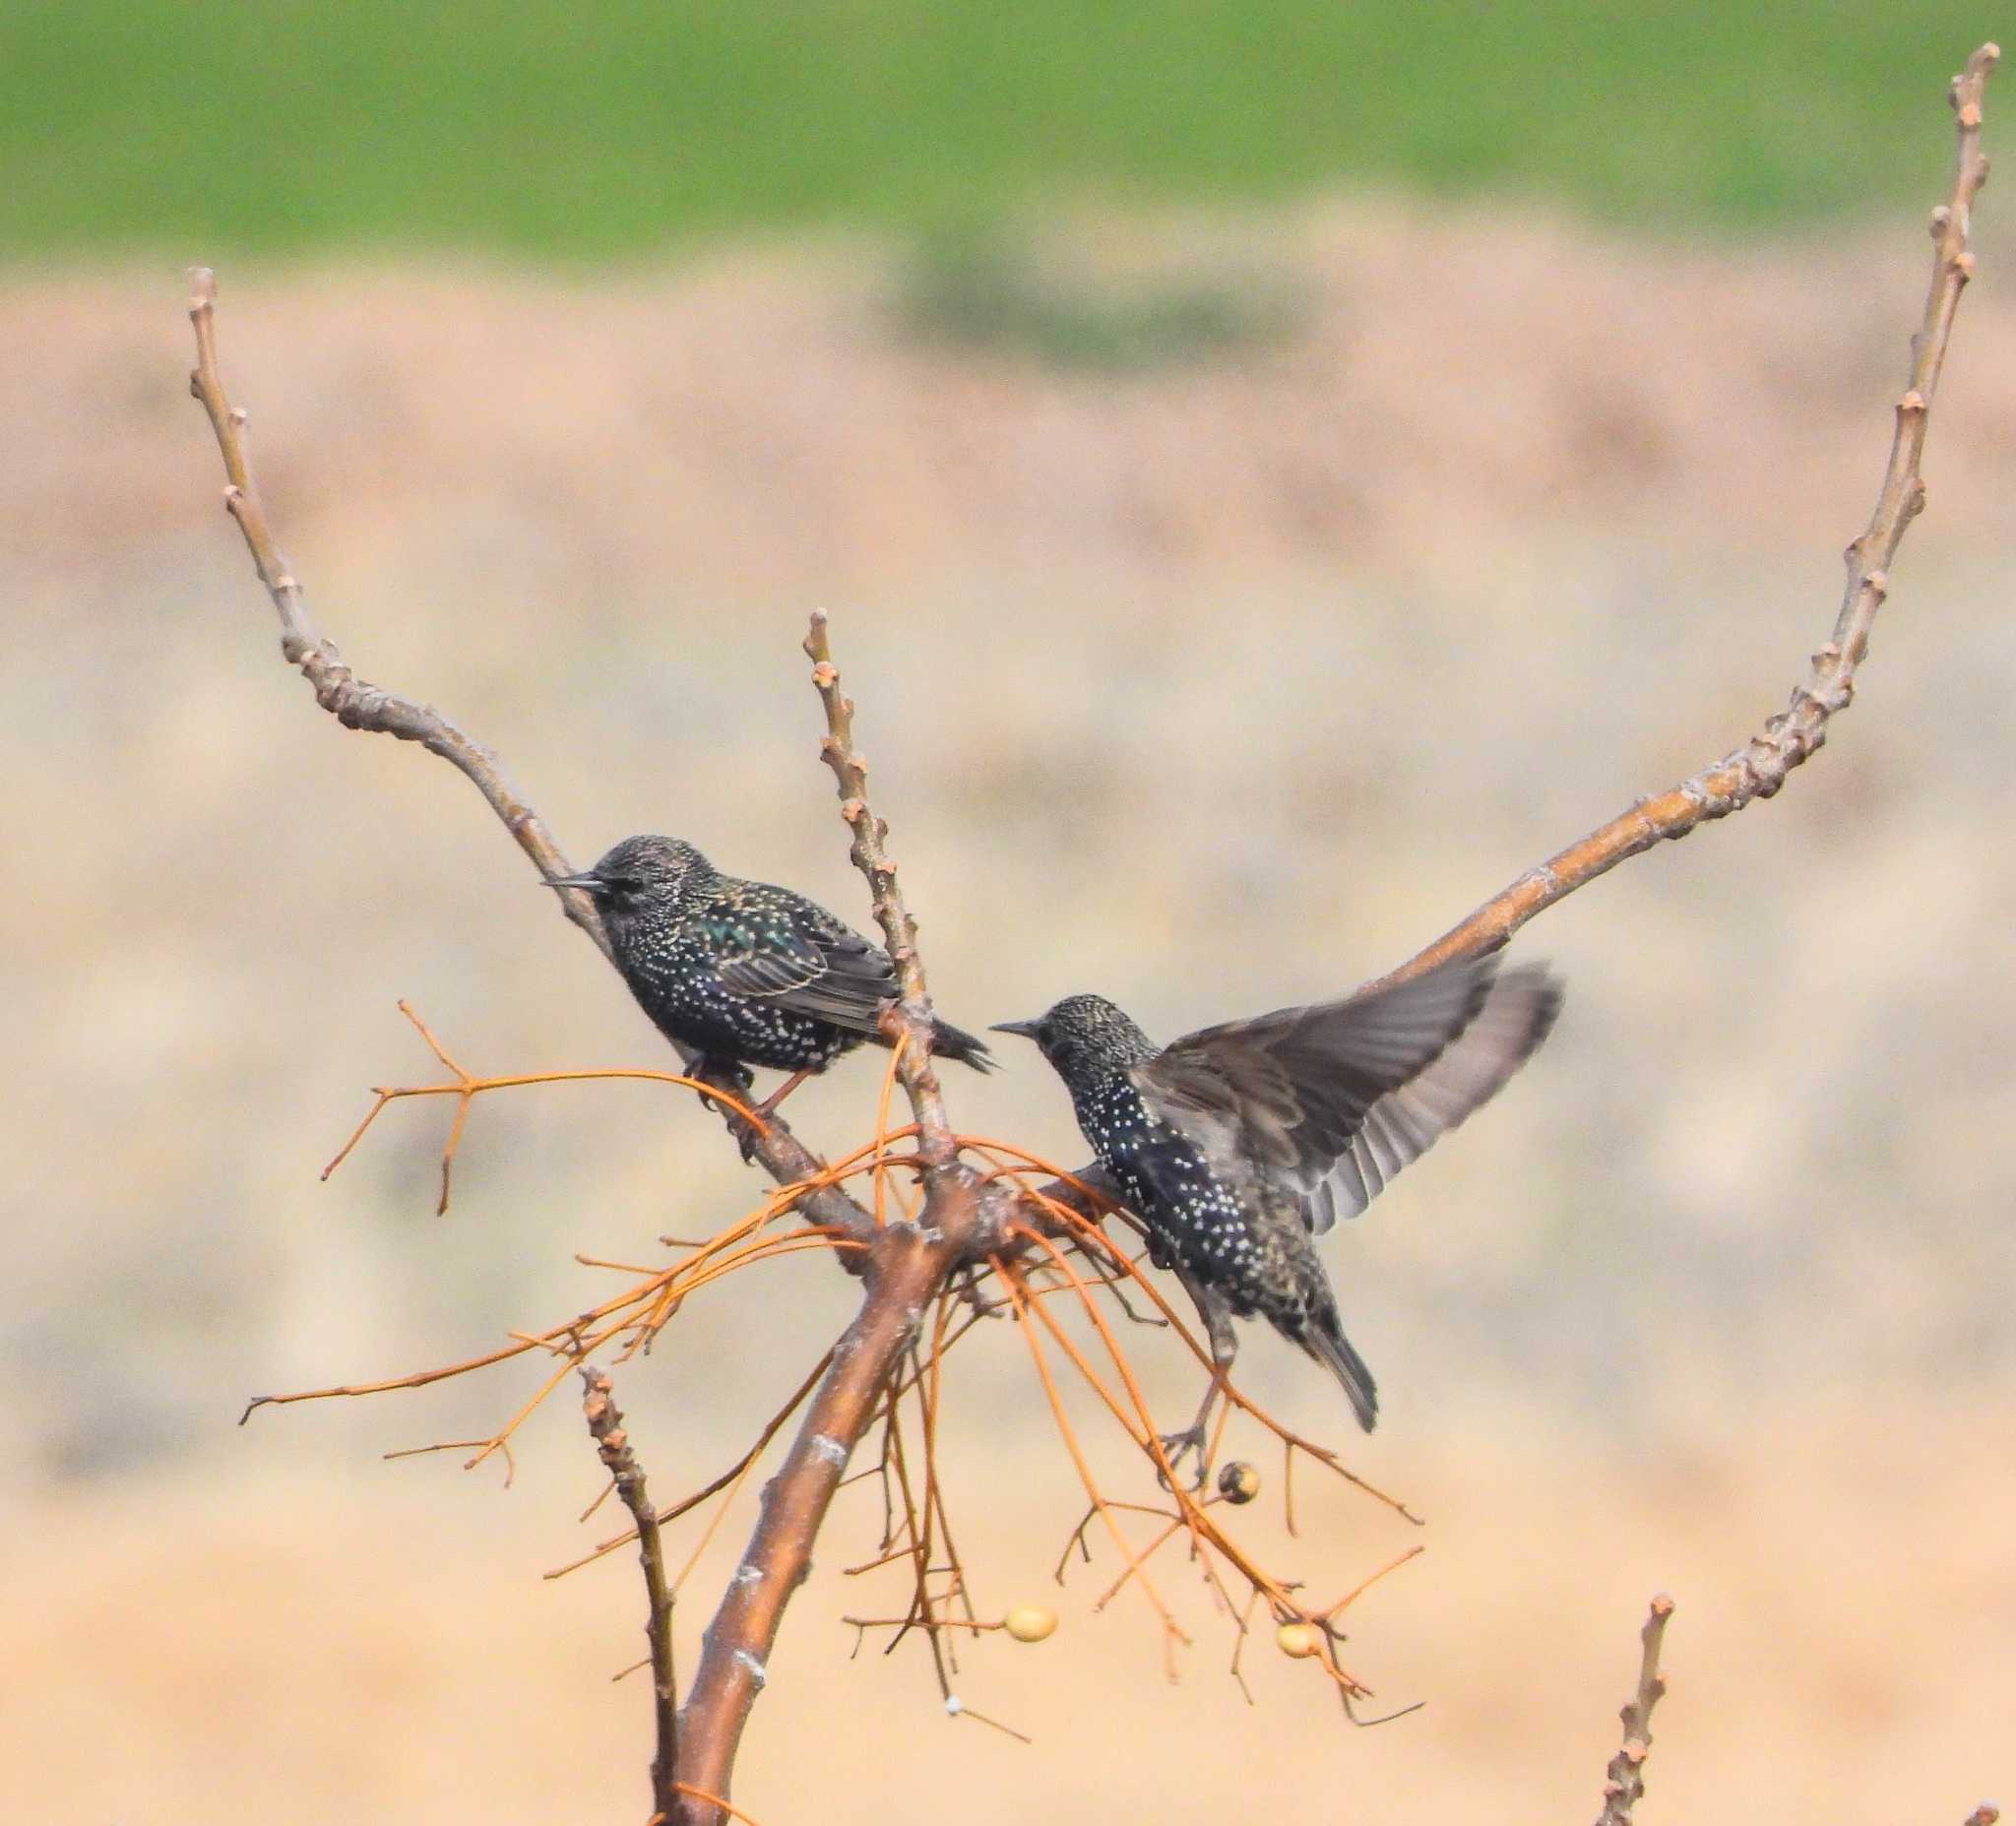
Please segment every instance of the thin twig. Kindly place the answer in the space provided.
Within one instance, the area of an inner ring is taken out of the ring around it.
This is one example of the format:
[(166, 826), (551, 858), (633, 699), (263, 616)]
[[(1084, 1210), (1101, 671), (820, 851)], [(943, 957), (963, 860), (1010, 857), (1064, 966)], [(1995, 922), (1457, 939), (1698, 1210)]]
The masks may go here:
[(763, 1120), (741, 1101), (711, 1084), (687, 1075), (638, 1068), (613, 1068), (485, 1076), (472, 1075), (446, 1051), (444, 1044), (404, 998), (396, 1005), (417, 1031), (444, 1066), (457, 1075), (454, 1082), (426, 1086), (373, 1087), (374, 1103), (319, 1175), (326, 1182), (344, 1164), (393, 1101), (453, 1095), (459, 1102), (440, 1163), (440, 1195), (435, 1215), (446, 1215), (451, 1201), (453, 1165), (471, 1106), (477, 1096), (499, 1090), (561, 1083), (619, 1079), (665, 1084), (692, 1090), (704, 1100), (721, 1105), (759, 1129)]
[[(1096, 1220), (1083, 1217), (1075, 1207), (1053, 1196), (1051, 1185), (1014, 1194), (1025, 1202), (1014, 1208), (1019, 1212), (1033, 1207), (1041, 1215), (1041, 1224), (1023, 1225), (1019, 1216), (1009, 1231), (1003, 1258), (1017, 1248), (1038, 1249), (1037, 1237), (1063, 1236), (1075, 1240), (1081, 1252), (1096, 1261), (1102, 1260), (1116, 1276), (1132, 1283), (1199, 1363), (1209, 1369), (1212, 1360), (1204, 1345), (1190, 1332), (1153, 1281), (1099, 1228)], [(1332, 1451), (1292, 1431), (1228, 1379), (1221, 1385), (1228, 1406), (1249, 1415), (1284, 1443), (1290, 1467), (1298, 1450), (1319, 1462), (1328, 1470), (1419, 1527), (1423, 1519), (1407, 1504), (1347, 1469)], [(1291, 1489), (1285, 1484), (1290, 1534), (1294, 1534)], [(1040, 1171), (1054, 1171), (1048, 1165), (1031, 1159), (1029, 1164)]]
[(656, 1748), (652, 1769), (654, 1807), (667, 1817), (678, 1800), (678, 1721), (672, 1636), (672, 1599), (667, 1587), (658, 1517), (648, 1497), (644, 1473), (627, 1438), (607, 1373), (592, 1364), (582, 1366), (585, 1417), (601, 1459), (623, 1503), (634, 1517), (648, 1599), (647, 1635), (653, 1673)]
[[(674, 1785), (680, 1794), (696, 1797), (705, 1804), (718, 1808), (745, 1826), (757, 1826), (756, 1822), (747, 1814), (721, 1797), (693, 1785), (682, 1782)], [(660, 1826), (670, 1817), (668, 1813), (661, 1813), (647, 1826)]]
[(501, 1432), (486, 1443), (470, 1468), (498, 1450), (508, 1452), (508, 1438), (563, 1378), (567, 1365), (579, 1362), (626, 1331), (646, 1339), (668, 1304), (675, 1305), (695, 1291), (758, 1262), (814, 1249), (864, 1251), (867, 1245), (816, 1229), (798, 1229), (752, 1242), (745, 1240), (792, 1205), (788, 1188), (767, 1206), (734, 1224), (684, 1260), (650, 1276), (591, 1309), (539, 1334), (512, 1332), (512, 1345), (456, 1363), (369, 1383), (337, 1386), (253, 1398), (240, 1416), (241, 1426), (259, 1407), (371, 1395), (425, 1386), (472, 1373), (540, 1350), (560, 1358), (560, 1365)]
[[(700, 1489), (657, 1512), (660, 1527), (676, 1520), (720, 1491), (739, 1481), (809, 1394), (832, 1360), (830, 1352), (817, 1364), (785, 1405), (767, 1422), (750, 1448), (730, 1467)], [(549, 1570), (542, 1576), (548, 1580), (561, 1578), (602, 1557), (637, 1537), (634, 1528), (598, 1544), (592, 1552), (568, 1564)]]
[[(1335, 1616), (1374, 1580), (1416, 1556), (1418, 1548), (1404, 1554), (1324, 1610), (1310, 1610), (1293, 1600), (1292, 1586), (1265, 1571), (1207, 1511), (1218, 1503), (1215, 1496), (1199, 1501), (1172, 1477), (1166, 1455), (1154, 1430), (1147, 1404), (1121, 1345), (1093, 1300), (1092, 1291), (1049, 1238), (1036, 1237), (1033, 1246), (1047, 1254), (1078, 1295), (1127, 1395), (1123, 1404), (1040, 1304), (1029, 1301), (1026, 1315), (1041, 1324), (1133, 1441), (1156, 1466), (1176, 1509), (1167, 1526), (1146, 1548), (1129, 1552), (1129, 1569), (1098, 1603), (1099, 1608), (1132, 1577), (1147, 1577), (1141, 1568), (1175, 1534), (1187, 1531), (1206, 1578), (1230, 1612), (1234, 1606), (1212, 1556), (1219, 1556), (1252, 1588), (1263, 1592), (1278, 1622), (1307, 1622), (1320, 1633), (1319, 1662), (1347, 1699), (1370, 1691), (1337, 1662)], [(1005, 1271), (1012, 1291), (1020, 1270)], [(1097, 1507), (1102, 1498), (1088, 1488)]]
[(845, 820), (852, 833), (850, 856), (870, 886), (874, 913), (896, 970), (900, 998), (889, 1020), (898, 1030), (896, 1066), (917, 1123), (919, 1152), (929, 1166), (950, 1165), (956, 1153), (931, 1056), (932, 1010), (916, 943), (916, 928), (897, 882), (897, 865), (886, 850), (888, 823), (875, 815), (867, 799), (867, 763), (853, 743), (853, 703), (841, 689), (840, 674), (831, 658), (826, 612), (815, 610), (803, 648), (813, 662), (812, 678), (827, 716), (828, 733), (821, 745), (821, 757), (833, 771)]
[(1673, 1600), (1662, 1594), (1652, 1600), (1648, 1616), (1641, 1632), (1642, 1654), (1638, 1682), (1633, 1698), (1620, 1710), (1624, 1737), (1620, 1748), (1607, 1765), (1603, 1807), (1596, 1826), (1628, 1826), (1633, 1805), (1644, 1793), (1643, 1765), (1653, 1742), (1650, 1726), (1654, 1706), (1667, 1689), (1658, 1666), (1665, 1627), (1674, 1608)]
[(1030, 1311), (1025, 1281), (1015, 1267), (1004, 1262), (996, 1265), (1023, 1321), (1020, 1329), (1038, 1373), (1053, 1417), (1091, 1504), (1106, 1528), (1127, 1566), (1139, 1576), (1140, 1585), (1161, 1622), (1166, 1671), (1174, 1678), (1173, 1649), (1190, 1641), (1144, 1568), (1100, 1487), (1066, 1413), (1059, 1390), (1034, 1324), (1029, 1322)]
[(481, 1440), (472, 1439), (435, 1442), (424, 1446), (392, 1450), (381, 1455), (387, 1463), (440, 1452), (483, 1448), (487, 1457), (491, 1448), (500, 1452), (505, 1464), (505, 1473), (502, 1488), (511, 1489), (515, 1480), (515, 1459), (507, 1440)]

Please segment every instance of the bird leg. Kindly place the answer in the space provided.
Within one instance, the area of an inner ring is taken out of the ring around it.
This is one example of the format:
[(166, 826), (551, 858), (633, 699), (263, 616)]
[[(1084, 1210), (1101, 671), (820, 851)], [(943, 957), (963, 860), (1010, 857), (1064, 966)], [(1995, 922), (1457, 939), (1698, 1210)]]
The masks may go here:
[(755, 1107), (755, 1114), (766, 1122), (788, 1097), (814, 1073), (811, 1067), (794, 1070), (774, 1093)]
[(1171, 1473), (1192, 1450), (1198, 1455), (1194, 1488), (1202, 1488), (1210, 1472), (1207, 1438), (1211, 1414), (1224, 1389), (1238, 1349), (1228, 1308), (1222, 1300), (1179, 1264), (1173, 1272), (1191, 1297), (1206, 1327), (1212, 1352), (1213, 1371), (1196, 1417), (1189, 1428), (1160, 1436)]
[(752, 1112), (755, 1121), (741, 1124), (739, 1143), (744, 1164), (751, 1162), (763, 1129), (782, 1102), (813, 1073), (812, 1068), (801, 1068), (792, 1072), (776, 1091), (755, 1106)]

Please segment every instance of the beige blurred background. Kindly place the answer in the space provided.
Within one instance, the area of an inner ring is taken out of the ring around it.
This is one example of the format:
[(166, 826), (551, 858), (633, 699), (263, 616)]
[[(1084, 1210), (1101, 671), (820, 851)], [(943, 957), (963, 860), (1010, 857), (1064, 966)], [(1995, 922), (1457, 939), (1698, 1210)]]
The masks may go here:
[[(368, 678), (439, 704), (491, 745), (578, 861), (639, 828), (684, 834), (732, 870), (792, 882), (863, 922), (796, 643), (824, 604), (946, 1012), (985, 1024), (1097, 985), (1161, 1034), (1346, 987), (1390, 966), (1552, 849), (1731, 748), (1782, 702), (1836, 608), (1840, 550), (1872, 502), (1923, 286), (1923, 233), (1911, 221), (1745, 247), (1615, 239), (1539, 214), (1350, 203), (1246, 219), (1101, 218), (1057, 229), (1050, 257), (1092, 285), (1159, 272), (1255, 274), (1289, 305), (1279, 334), (1143, 373), (950, 348), (906, 327), (898, 254), (857, 238), (744, 247), (584, 283), (467, 267), (224, 271), (220, 340), (274, 517), (323, 625)], [(1092, 1610), (1112, 1555), (1052, 1593), (1048, 1570), (1081, 1506), (1020, 1344), (1002, 1325), (960, 1352), (947, 1475), (980, 1604), (1056, 1603), (1052, 1642), (975, 1648), (960, 1692), (1036, 1745), (945, 1720), (920, 1648), (851, 1661), (843, 1611), (898, 1601), (840, 1572), (873, 1550), (880, 1506), (865, 1487), (843, 1500), (773, 1663), (734, 1793), (759, 1821), (1590, 1815), (1652, 1591), (1678, 1598), (1645, 1816), (1953, 1821), (2016, 1774), (2013, 1016), (2016, 313), (1992, 218), (1931, 429), (1928, 511), (1909, 536), (1854, 711), (1781, 799), (1640, 859), (1542, 918), (1519, 943), (1571, 983), (1558, 1036), (1501, 1101), (1327, 1245), (1353, 1334), (1382, 1380), (1383, 1428), (1358, 1440), (1334, 1390), (1266, 1336), (1242, 1359), (1257, 1390), (1428, 1518), (1422, 1531), (1310, 1477), (1292, 1569), (1340, 1591), (1418, 1539), (1428, 1551), (1357, 1606), (1351, 1664), (1406, 1721), (1353, 1732), (1308, 1668), (1254, 1654), (1250, 1710), (1227, 1676), (1228, 1626), (1172, 1561), (1194, 1647), (1171, 1686), (1138, 1603)], [(488, 1430), (530, 1391), (530, 1372), (235, 1420), (248, 1395), (417, 1369), (568, 1316), (607, 1287), (574, 1252), (640, 1259), (758, 1196), (715, 1123), (673, 1093), (625, 1084), (510, 1093), (473, 1113), (448, 1217), (432, 1215), (443, 1106), (398, 1107), (329, 1185), (315, 1176), (379, 1084), (434, 1075), (393, 1002), (407, 996), (477, 1070), (663, 1064), (656, 1038), (463, 781), (419, 750), (339, 729), (278, 660), (272, 614), (225, 516), (171, 271), (8, 278), (0, 535), (11, 681), (0, 738), (17, 870), (0, 955), (10, 1031), (0, 1564), (0, 1814), (18, 1821), (642, 1819), (648, 1701), (632, 1680), (642, 1601), (627, 1557), (553, 1585), (598, 1479), (570, 1394), (528, 1425), (514, 1482), (382, 1452)], [(662, 1497), (711, 1476), (815, 1356), (852, 1295), (827, 1263), (795, 1261), (698, 1298), (618, 1391)], [(961, 1121), (1076, 1160), (1067, 1103), (1032, 1053), (994, 1079), (949, 1083)], [(867, 1134), (878, 1074), (857, 1060), (793, 1102), (805, 1138), (836, 1150)], [(750, 1515), (743, 1502), (680, 1609), (683, 1662)], [(1194, 1379), (1159, 1354), (1156, 1397), (1186, 1414)]]

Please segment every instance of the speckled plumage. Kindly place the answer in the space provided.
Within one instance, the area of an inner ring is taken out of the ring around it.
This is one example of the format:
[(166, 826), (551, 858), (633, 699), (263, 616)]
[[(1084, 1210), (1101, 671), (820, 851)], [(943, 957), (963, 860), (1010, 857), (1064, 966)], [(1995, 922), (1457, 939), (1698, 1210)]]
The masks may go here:
[[(888, 955), (814, 902), (788, 889), (721, 874), (690, 843), (655, 836), (636, 836), (615, 845), (586, 873), (555, 884), (586, 888), (598, 902), (619, 970), (643, 1010), (665, 1035), (719, 1065), (815, 1073), (865, 1041), (888, 1044), (877, 1026), (882, 1010), (899, 992)], [(990, 1068), (991, 1058), (979, 1039), (941, 1021), (934, 1026), (934, 1050), (982, 1071)]]
[(1545, 1037), (1559, 1009), (1560, 988), (1543, 967), (1498, 972), (1496, 958), (1460, 962), (1392, 988), (1201, 1031), (1159, 1049), (1123, 1011), (1096, 994), (1067, 997), (1038, 1020), (1004, 1026), (1035, 1039), (1071, 1094), (1079, 1126), (1125, 1200), (1146, 1227), (1155, 1265), (1178, 1270), (1203, 1309), (1222, 1364), (1232, 1349), (1222, 1314), (1262, 1317), (1338, 1376), (1367, 1431), (1377, 1418), (1376, 1389), (1370, 1372), (1349, 1342), (1313, 1240), (1342, 1215), (1357, 1215), (1390, 1177), (1497, 1090)]

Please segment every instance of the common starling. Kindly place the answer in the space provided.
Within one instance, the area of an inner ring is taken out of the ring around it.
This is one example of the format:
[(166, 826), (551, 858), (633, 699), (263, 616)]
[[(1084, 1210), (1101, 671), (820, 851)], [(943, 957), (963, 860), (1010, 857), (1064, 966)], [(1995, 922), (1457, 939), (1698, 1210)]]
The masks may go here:
[(1158, 1048), (1123, 1011), (1098, 994), (1071, 995), (1038, 1019), (996, 1027), (1034, 1039), (1069, 1089), (1080, 1127), (1126, 1204), (1144, 1224), (1154, 1265), (1176, 1270), (1210, 1332), (1215, 1371), (1195, 1424), (1167, 1441), (1202, 1455), (1205, 1423), (1237, 1349), (1228, 1315), (1261, 1316), (1338, 1377), (1367, 1432), (1378, 1413), (1373, 1377), (1347, 1338), (1312, 1237), (1361, 1211), (1392, 1176), (1498, 1090), (1546, 1036), (1560, 1008), (1561, 988), (1544, 966), (1499, 971), (1495, 956), (1458, 962), (1388, 988), (1206, 1029)]
[[(888, 1045), (877, 1017), (900, 992), (889, 956), (814, 902), (788, 889), (721, 874), (690, 843), (642, 834), (617, 843), (587, 873), (551, 880), (547, 886), (579, 888), (597, 897), (618, 968), (641, 1007), (667, 1038), (701, 1053), (709, 1065), (732, 1070), (746, 1084), (748, 1066), (770, 1067), (792, 1074), (757, 1111), (767, 1116), (798, 1083), (866, 1040)], [(939, 1020), (933, 1026), (933, 1050), (983, 1072), (993, 1065), (983, 1040)]]

